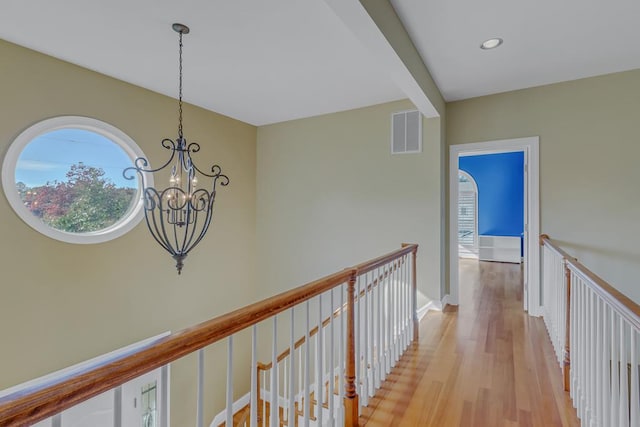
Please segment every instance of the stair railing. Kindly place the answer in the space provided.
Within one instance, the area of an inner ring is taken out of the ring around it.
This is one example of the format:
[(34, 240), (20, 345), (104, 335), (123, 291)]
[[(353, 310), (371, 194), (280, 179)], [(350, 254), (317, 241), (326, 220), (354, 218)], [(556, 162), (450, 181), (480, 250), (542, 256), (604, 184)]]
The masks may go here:
[[(362, 394), (365, 403), (379, 385), (408, 344), (418, 333), (416, 273), (417, 244), (405, 244), (400, 249), (202, 323), (161, 338), (134, 352), (105, 359), (80, 371), (44, 380), (0, 397), (0, 426), (27, 426), (49, 418), (154, 370), (193, 353), (198, 354), (197, 409), (197, 427), (204, 427), (204, 351), (212, 344), (227, 340), (226, 411), (226, 426), (233, 425), (234, 339), (240, 331), (249, 330), (251, 337), (251, 372), (249, 425), (280, 426), (290, 416), (291, 424), (310, 426), (311, 380), (316, 378), (316, 398), (319, 403), (314, 425), (334, 425), (357, 426)], [(258, 324), (270, 323), (272, 373), (269, 379), (270, 396), (259, 396), (258, 375)], [(293, 358), (296, 353), (295, 325), (302, 321), (305, 332), (304, 344), (298, 348), (299, 357), (288, 362), (286, 369), (278, 369), (280, 342), (278, 320), (289, 322), (289, 355), (284, 359)], [(304, 409), (300, 420), (296, 414), (296, 393), (292, 392), (296, 383), (303, 385)], [(338, 381), (327, 381), (327, 392), (322, 390), (328, 367), (336, 367)], [(263, 414), (262, 425), (258, 423), (258, 407), (269, 397), (269, 414)], [(280, 397), (279, 388), (285, 378), (289, 392), (284, 405)], [(315, 320), (318, 327), (311, 348), (311, 325)], [(334, 399), (335, 387), (339, 390), (340, 399)], [(239, 418), (245, 424), (247, 418), (243, 413)]]
[(542, 249), (543, 265), (542, 284), (544, 309), (542, 314), (558, 360), (563, 369), (565, 390), (569, 391), (578, 416), (586, 426), (612, 426), (627, 427), (640, 425), (640, 306), (606, 282), (564, 251), (547, 234), (540, 237)]
[[(356, 343), (356, 358), (359, 400), (360, 406), (367, 406), (369, 398), (373, 396), (388, 372), (412, 340), (410, 333), (412, 327), (410, 287), (411, 268), (407, 254), (367, 273), (359, 275), (356, 284), (355, 308), (356, 328), (358, 339)], [(306, 334), (295, 341), (293, 347), (288, 347), (277, 356), (278, 371), (284, 369), (284, 375), (280, 378), (278, 402), (290, 402), (293, 398), (293, 405), (281, 405), (279, 409), (284, 415), (283, 425), (290, 425), (289, 421), (305, 417), (306, 399), (310, 402), (309, 419), (315, 423), (322, 412), (329, 419), (334, 419), (335, 396), (339, 394), (337, 385), (340, 381), (340, 373), (343, 369), (331, 348), (335, 340), (330, 337), (335, 333), (332, 322), (344, 323), (343, 318), (347, 313), (347, 304), (343, 303)], [(323, 367), (322, 371), (314, 370), (310, 396), (305, 395), (302, 363), (295, 364), (304, 356), (307, 351), (323, 360), (315, 360), (315, 366)], [(270, 382), (274, 364), (259, 362), (257, 396), (271, 395)], [(391, 320), (394, 327), (389, 329), (393, 345), (384, 348), (380, 324), (387, 325)], [(266, 399), (258, 407), (258, 425), (261, 426), (266, 407)], [(388, 297), (381, 303), (380, 295), (387, 293), (390, 288), (395, 294), (396, 304)], [(293, 376), (288, 369), (289, 365), (298, 375), (298, 382), (287, 381)], [(389, 363), (381, 362), (386, 353), (393, 353), (388, 356)], [(394, 307), (395, 318), (386, 315)], [(323, 342), (325, 351), (316, 351)], [(383, 304), (380, 308), (375, 304)]]

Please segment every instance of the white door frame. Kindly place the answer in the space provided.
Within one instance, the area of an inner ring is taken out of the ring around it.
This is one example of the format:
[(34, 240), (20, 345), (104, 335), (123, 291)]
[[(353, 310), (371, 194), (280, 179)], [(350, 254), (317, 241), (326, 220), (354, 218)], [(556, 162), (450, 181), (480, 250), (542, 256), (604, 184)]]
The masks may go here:
[(541, 316), (540, 295), (540, 265), (539, 236), (540, 232), (539, 197), (539, 137), (531, 137), (490, 141), (456, 145), (450, 146), (449, 180), (450, 186), (449, 202), (450, 212), (450, 287), (447, 303), (455, 305), (459, 303), (458, 222), (458, 179), (459, 157), (467, 155), (474, 155), (513, 152), (524, 152), (525, 162), (525, 186), (526, 190), (525, 207), (525, 245), (524, 252), (526, 263), (526, 268), (524, 280), (524, 308), (532, 316)]

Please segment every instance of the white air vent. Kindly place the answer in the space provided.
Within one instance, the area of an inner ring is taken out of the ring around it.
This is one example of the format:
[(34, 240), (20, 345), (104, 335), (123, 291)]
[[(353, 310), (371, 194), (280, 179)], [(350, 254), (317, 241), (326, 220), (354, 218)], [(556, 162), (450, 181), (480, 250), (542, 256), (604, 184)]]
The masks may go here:
[(419, 111), (414, 110), (392, 113), (391, 154), (406, 153), (419, 153), (422, 149), (422, 123), (421, 116)]

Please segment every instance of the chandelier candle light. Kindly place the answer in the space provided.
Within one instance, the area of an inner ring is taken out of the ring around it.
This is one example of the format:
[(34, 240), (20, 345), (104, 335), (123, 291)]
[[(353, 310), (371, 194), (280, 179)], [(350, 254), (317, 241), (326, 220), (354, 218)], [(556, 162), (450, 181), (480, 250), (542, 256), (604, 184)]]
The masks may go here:
[[(179, 99), (178, 136), (175, 141), (167, 138), (162, 140), (161, 145), (171, 153), (169, 159), (159, 168), (151, 169), (147, 158), (139, 157), (134, 161), (134, 166), (127, 168), (123, 171), (124, 178), (132, 180), (138, 175), (142, 183), (142, 193), (146, 223), (153, 237), (175, 259), (178, 275), (182, 271), (184, 260), (190, 251), (203, 239), (211, 223), (217, 184), (224, 186), (229, 185), (229, 180), (218, 165), (213, 165), (209, 173), (204, 172), (196, 166), (190, 155), (200, 150), (200, 145), (194, 142), (188, 144), (183, 134), (182, 115), (182, 65), (183, 35), (189, 33), (189, 27), (175, 22), (172, 27), (179, 35)], [(147, 175), (163, 170), (170, 166), (169, 187), (162, 190), (158, 190), (148, 185)], [(200, 188), (198, 175), (211, 181), (210, 188)]]

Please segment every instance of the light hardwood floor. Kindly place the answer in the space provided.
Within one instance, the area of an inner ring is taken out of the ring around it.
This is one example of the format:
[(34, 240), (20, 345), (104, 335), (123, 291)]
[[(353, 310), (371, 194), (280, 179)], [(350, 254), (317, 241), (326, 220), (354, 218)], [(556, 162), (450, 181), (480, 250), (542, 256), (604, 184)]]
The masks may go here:
[(459, 308), (449, 307), (443, 312), (431, 312), (421, 321), (419, 343), (410, 347), (367, 408), (363, 408), (359, 424), (369, 426), (488, 426), (580, 426), (567, 393), (563, 392), (561, 371), (556, 361), (542, 319), (527, 316), (522, 307), (522, 273), (519, 265), (461, 260), (461, 299)]

